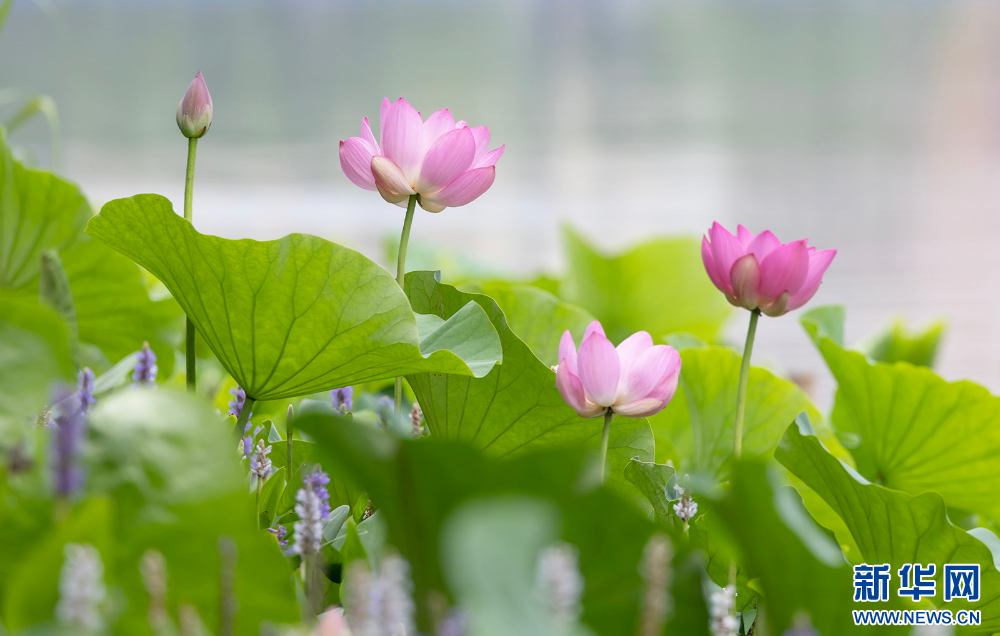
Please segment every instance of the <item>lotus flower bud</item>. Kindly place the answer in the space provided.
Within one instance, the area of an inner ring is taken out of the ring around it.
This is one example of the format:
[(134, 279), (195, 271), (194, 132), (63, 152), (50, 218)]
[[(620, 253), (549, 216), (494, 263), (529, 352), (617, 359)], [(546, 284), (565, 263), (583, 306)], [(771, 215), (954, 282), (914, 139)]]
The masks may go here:
[(178, 106), (176, 118), (177, 124), (183, 135), (189, 138), (200, 138), (207, 133), (212, 123), (213, 108), (211, 96), (200, 70), (189, 86)]

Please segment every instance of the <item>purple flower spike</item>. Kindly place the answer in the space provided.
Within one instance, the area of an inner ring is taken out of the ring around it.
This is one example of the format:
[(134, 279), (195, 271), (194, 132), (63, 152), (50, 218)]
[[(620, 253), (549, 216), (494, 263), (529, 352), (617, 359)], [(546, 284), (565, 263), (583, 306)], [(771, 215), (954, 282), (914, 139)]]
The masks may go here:
[(273, 528), (268, 528), (268, 531), (275, 535), (280, 548), (284, 550), (288, 547), (287, 530), (286, 526), (283, 525), (279, 525)]
[(319, 500), (319, 507), (320, 517), (324, 520), (328, 520), (330, 515), (329, 493), (326, 487), (330, 482), (329, 476), (317, 466), (312, 473), (305, 476), (302, 483), (304, 488), (308, 488), (313, 490)]
[(90, 407), (95, 403), (94, 390), (94, 383), (95, 375), (89, 367), (85, 367), (78, 372), (78, 396), (81, 411), (85, 414), (89, 413)]
[(254, 413), (250, 413), (247, 423), (244, 430), (245, 435), (242, 441), (243, 457), (244, 459), (250, 456), (253, 451), (254, 441), (253, 441), (256, 436), (262, 429), (262, 427), (258, 425), (252, 434), (248, 434), (252, 425), (251, 419)]
[(54, 427), (50, 457), (54, 488), (57, 495), (65, 497), (72, 497), (81, 491), (85, 481), (85, 474), (80, 462), (83, 441), (86, 435), (86, 418), (78, 403), (64, 387), (60, 387), (55, 393), (54, 416)]
[(342, 413), (353, 410), (353, 387), (348, 386), (346, 387), (334, 389), (330, 391), (332, 405), (334, 409)]
[(246, 394), (244, 389), (237, 384), (237, 387), (230, 389), (229, 393), (234, 397), (228, 402), (228, 413), (238, 418), (241, 412), (246, 399)]
[(132, 378), (133, 382), (132, 387), (148, 386), (152, 387), (156, 387), (156, 379), (158, 371), (156, 354), (151, 350), (148, 342), (144, 342), (142, 348), (139, 352)]

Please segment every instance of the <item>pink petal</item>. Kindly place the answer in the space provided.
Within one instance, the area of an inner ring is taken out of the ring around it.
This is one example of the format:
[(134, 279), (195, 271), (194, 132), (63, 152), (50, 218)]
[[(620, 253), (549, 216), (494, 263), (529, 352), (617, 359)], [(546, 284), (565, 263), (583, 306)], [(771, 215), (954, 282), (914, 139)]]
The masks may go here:
[(588, 397), (591, 401), (602, 406), (611, 406), (615, 402), (620, 374), (620, 364), (618, 356), (613, 344), (602, 334), (594, 332), (584, 338), (578, 353), (578, 374)]
[(738, 258), (745, 254), (738, 240), (722, 226), (716, 222), (709, 230), (709, 236), (711, 243), (713, 258), (719, 272), (730, 272), (733, 264)]
[(775, 299), (785, 291), (793, 294), (799, 291), (805, 280), (809, 270), (809, 255), (805, 239), (780, 246), (760, 262), (760, 278), (759, 295), (769, 299)]
[(375, 190), (376, 186), (371, 167), (372, 159), (377, 153), (376, 149), (371, 146), (365, 139), (358, 137), (353, 137), (340, 142), (339, 153), (342, 170), (352, 183), (367, 190)]
[(621, 367), (621, 379), (619, 389), (620, 392), (622, 382), (624, 382), (638, 359), (648, 350), (653, 347), (653, 340), (649, 333), (645, 331), (639, 331), (625, 339), (616, 347)]
[(707, 237), (703, 236), (701, 248), (703, 262), (706, 272), (713, 283), (719, 290), (728, 294), (732, 292), (730, 279), (727, 272), (724, 274), (720, 272), (714, 260), (711, 245)]
[(821, 284), (823, 275), (831, 263), (836, 254), (836, 250), (813, 251), (810, 255), (809, 270), (806, 279), (798, 291), (790, 296), (787, 310), (791, 311), (802, 306), (812, 298)]
[(614, 407), (615, 412), (628, 417), (649, 417), (661, 411), (671, 401), (677, 390), (682, 364), (680, 355), (674, 350), (668, 363), (668, 369), (662, 382), (656, 386), (653, 390), (643, 397)]
[(754, 255), (749, 253), (735, 262), (730, 273), (730, 279), (732, 283), (732, 293), (736, 300), (738, 305), (750, 309), (755, 309), (758, 305), (758, 292), (761, 280), (761, 270)]
[(360, 137), (370, 145), (375, 150), (374, 154), (381, 154), (379, 145), (375, 139), (370, 127), (368, 118), (364, 116), (363, 120)]
[(560, 364), (556, 374), (556, 382), (558, 390), (566, 403), (582, 417), (592, 417), (604, 411), (604, 407), (598, 406), (587, 400), (581, 380), (568, 369), (566, 365)]
[(566, 330), (561, 337), (558, 354), (559, 360), (559, 366), (568, 365), (568, 369), (575, 375), (578, 375), (577, 358), (577, 352), (575, 342), (569, 330)]
[(488, 127), (484, 126), (471, 127), (471, 130), (476, 141), (476, 159), (478, 160), (487, 151), (490, 140), (490, 133)]
[(625, 377), (620, 380), (616, 404), (626, 404), (641, 399), (649, 397), (676, 367), (677, 352), (671, 347), (666, 345), (657, 345), (647, 349), (634, 361), (634, 365)]
[(500, 147), (484, 154), (480, 157), (474, 160), (472, 166), (473, 168), (486, 167), (495, 165), (502, 155), (505, 149), (505, 145), (501, 145)]
[(423, 147), (425, 151), (430, 148), (436, 140), (444, 134), (448, 132), (456, 129), (455, 123), (452, 115), (449, 109), (445, 108), (432, 114), (423, 125)]
[(388, 112), (391, 107), (391, 101), (385, 96), (381, 104), (380, 113), (380, 138), (384, 137), (385, 125), (386, 120), (386, 116)]
[(495, 166), (471, 169), (463, 173), (438, 192), (425, 198), (434, 203), (448, 207), (456, 207), (464, 205), (474, 200), (484, 193), (492, 184), (495, 178)]
[(770, 231), (766, 230), (755, 236), (746, 249), (746, 253), (753, 253), (757, 258), (758, 263), (763, 263), (764, 259), (773, 251), (782, 245), (778, 239)]
[(401, 169), (391, 160), (382, 156), (376, 156), (371, 159), (371, 169), (376, 187), (385, 200), (391, 203), (398, 203), (415, 193), (407, 181)]
[(738, 225), (737, 232), (737, 239), (745, 252), (748, 247), (754, 238), (754, 235), (742, 225)]
[(422, 158), (423, 122), (418, 112), (404, 99), (399, 98), (388, 110), (384, 118), (384, 126), (381, 132), (381, 146), (382, 154), (390, 159), (401, 169), (408, 183), (414, 184), (419, 173)]
[(605, 332), (601, 324), (598, 320), (595, 320), (590, 323), (586, 329), (583, 337), (582, 341), (587, 339), (590, 335), (594, 333), (598, 333), (602, 336), (606, 336)]
[(459, 129), (453, 129), (438, 137), (430, 147), (424, 158), (415, 189), (423, 195), (434, 194), (453, 181), (470, 167), (475, 151), (475, 141), (470, 130), (466, 127)]

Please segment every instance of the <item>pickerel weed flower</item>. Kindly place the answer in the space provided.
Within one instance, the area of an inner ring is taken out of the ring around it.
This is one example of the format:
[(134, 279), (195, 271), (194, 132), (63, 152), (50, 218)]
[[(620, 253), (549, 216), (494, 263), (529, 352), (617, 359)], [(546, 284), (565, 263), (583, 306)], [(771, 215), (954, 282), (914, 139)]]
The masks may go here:
[(710, 620), (709, 624), (711, 633), (715, 636), (736, 636), (739, 628), (739, 622), (733, 614), (735, 603), (736, 591), (734, 586), (727, 586), (714, 591), (711, 595), (709, 604)]
[(419, 403), (414, 402), (410, 413), (410, 419), (412, 424), (414, 437), (419, 438), (423, 435), (424, 430), (423, 421), (423, 414)]
[(245, 459), (251, 455), (254, 447), (254, 438), (259, 434), (262, 429), (262, 427), (258, 425), (250, 435), (249, 431), (253, 425), (251, 419), (253, 414), (250, 412), (244, 431), (244, 437), (241, 439), (239, 447), (242, 453), (242, 458)]
[(388, 429), (395, 416), (394, 407), (394, 401), (392, 397), (382, 395), (376, 401), (375, 410), (379, 418), (379, 426), (383, 429)]
[(296, 493), (296, 503), (294, 510), (299, 519), (294, 523), (293, 532), (294, 542), (293, 551), (305, 557), (317, 554), (322, 547), (324, 519), (322, 515), (323, 500), (319, 497), (315, 489), (304, 484)]
[(373, 575), (363, 560), (355, 560), (349, 566), (346, 580), (347, 586), (347, 619), (353, 633), (358, 636), (408, 636), (417, 634), (414, 618), (415, 606), (412, 598), (413, 588), (408, 561), (397, 555), (389, 555), (382, 559), (377, 575)]
[(50, 457), (54, 489), (57, 495), (64, 497), (72, 497), (81, 491), (85, 481), (85, 474), (81, 462), (82, 447), (86, 434), (86, 418), (78, 403), (65, 388), (60, 387), (55, 394), (55, 403), (53, 407), (54, 419)]
[(77, 394), (79, 401), (81, 411), (85, 414), (89, 413), (91, 406), (95, 403), (94, 388), (95, 374), (89, 367), (83, 367), (78, 373), (78, 390)]
[(147, 615), (147, 620), (154, 633), (164, 629), (169, 621), (169, 617), (167, 609), (167, 563), (162, 553), (156, 550), (151, 549), (146, 551), (140, 559), (139, 568), (145, 588), (149, 596), (149, 607)]
[(595, 320), (587, 327), (578, 352), (569, 329), (563, 334), (559, 348), (559, 361), (556, 377), (557, 386), (564, 400), (582, 417), (595, 417), (605, 414), (609, 409), (620, 416), (639, 418), (651, 416), (662, 410), (671, 400), (677, 387), (681, 366), (680, 356), (671, 346), (654, 344), (651, 335), (644, 331), (633, 334), (616, 347), (607, 339), (600, 323)]
[(668, 537), (662, 534), (654, 534), (645, 545), (639, 571), (644, 581), (644, 587), (639, 636), (660, 636), (672, 603), (669, 592), (672, 575), (671, 562), (673, 555), (673, 548)]
[(90, 544), (69, 543), (64, 546), (65, 559), (59, 576), (59, 597), (55, 610), (57, 620), (64, 625), (87, 632), (96, 632), (104, 628), (104, 622), (101, 612), (101, 605), (106, 597), (106, 588), (104, 582), (104, 568), (99, 552)]
[(821, 284), (823, 275), (836, 255), (836, 250), (817, 251), (815, 247), (808, 247), (806, 238), (783, 245), (769, 230), (754, 235), (740, 224), (735, 237), (718, 223), (714, 223), (702, 241), (701, 252), (706, 272), (715, 286), (724, 293), (731, 304), (751, 310), (757, 309), (769, 316), (779, 316), (802, 306), (812, 298)]
[(465, 205), (482, 195), (492, 184), (495, 178), (495, 165), (504, 151), (504, 145), (489, 152), (490, 134), (486, 126), (470, 128), (465, 121), (455, 122), (449, 109), (438, 110), (424, 122), (420, 114), (402, 97), (393, 103), (384, 97), (381, 108), (380, 123), (381, 144), (375, 141), (367, 117), (363, 119), (360, 137), (353, 137), (340, 142), (340, 158), (343, 171), (354, 184), (367, 190), (377, 190), (386, 201), (406, 206), (409, 196), (416, 194), (421, 207), (430, 212), (439, 212), (446, 208)]
[(155, 387), (158, 370), (157, 363), (157, 358), (155, 354), (151, 349), (148, 342), (144, 342), (138, 356), (132, 377), (134, 387), (148, 386)]
[(238, 385), (236, 387), (229, 390), (229, 394), (234, 397), (228, 402), (228, 414), (233, 416), (239, 418), (240, 414), (245, 403), (246, 397), (245, 389)]
[(287, 530), (286, 526), (282, 525), (278, 525), (267, 530), (275, 535), (275, 536), (280, 548), (284, 550), (288, 547)]
[(566, 631), (577, 622), (582, 612), (581, 602), (584, 590), (584, 580), (579, 569), (577, 549), (569, 544), (560, 543), (546, 548), (539, 553), (536, 574), (536, 587), (548, 610), (551, 619), (558, 632)]
[(255, 451), (252, 456), (250, 462), (251, 472), (261, 481), (266, 480), (271, 473), (272, 463), (268, 457), (273, 447), (269, 445), (265, 446), (265, 441), (259, 438)]
[(183, 135), (188, 138), (200, 138), (207, 133), (212, 123), (213, 111), (212, 99), (201, 72), (198, 71), (178, 106), (176, 117), (177, 124)]
[(345, 413), (353, 409), (353, 387), (348, 386), (342, 388), (332, 389), (330, 393), (332, 405), (335, 410), (341, 413)]
[(697, 514), (698, 507), (697, 503), (693, 501), (692, 497), (689, 491), (678, 485), (675, 489), (680, 499), (677, 503), (673, 505), (673, 509), (678, 518), (686, 524)]
[(320, 515), (323, 520), (328, 520), (330, 515), (329, 494), (326, 486), (331, 482), (328, 474), (316, 466), (311, 473), (306, 475), (302, 481), (303, 487), (309, 488), (313, 490), (320, 502)]

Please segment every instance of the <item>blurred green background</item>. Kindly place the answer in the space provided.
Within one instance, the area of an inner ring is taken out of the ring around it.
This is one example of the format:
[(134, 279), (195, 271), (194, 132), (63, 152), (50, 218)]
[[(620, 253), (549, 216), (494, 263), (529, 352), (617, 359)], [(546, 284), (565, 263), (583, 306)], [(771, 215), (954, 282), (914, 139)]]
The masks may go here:
[[(948, 378), (967, 377), (1000, 390), (999, 216), (1000, 4), (926, 1), (498, 2), (281, 2), (126, 0), (17, 0), (0, 42), (0, 86), (50, 95), (59, 107), (62, 157), (52, 157), (45, 123), (35, 119), (11, 137), (23, 155), (59, 168), (79, 183), (95, 205), (138, 192), (158, 192), (180, 202), (186, 146), (173, 121), (177, 103), (195, 72), (202, 69), (214, 98), (215, 124), (199, 147), (194, 224), (202, 231), (229, 237), (274, 238), (293, 231), (309, 232), (349, 245), (384, 263), (383, 237), (397, 235), (403, 212), (349, 183), (338, 168), (337, 141), (357, 134), (363, 115), (377, 121), (381, 98), (404, 96), (425, 114), (446, 106), (473, 125), (486, 124), (506, 150), (490, 193), (466, 207), (416, 217), (413, 242), (467, 254), (487, 268), (529, 276), (539, 271), (559, 272), (566, 260), (559, 227), (566, 222), (610, 254), (658, 234), (701, 234), (713, 221), (775, 231), (785, 241), (808, 236), (819, 247), (840, 250), (813, 304), (846, 303), (849, 343), (904, 314), (913, 324), (944, 316), (950, 327), (936, 366)], [(803, 380), (822, 404), (832, 382), (796, 319), (764, 321), (754, 359)], [(746, 315), (737, 313), (726, 331), (731, 341), (742, 341)]]

